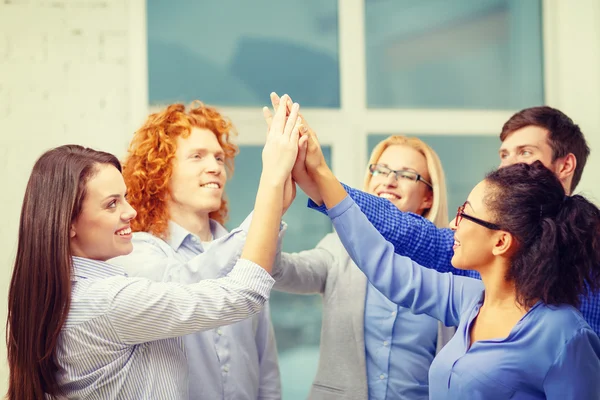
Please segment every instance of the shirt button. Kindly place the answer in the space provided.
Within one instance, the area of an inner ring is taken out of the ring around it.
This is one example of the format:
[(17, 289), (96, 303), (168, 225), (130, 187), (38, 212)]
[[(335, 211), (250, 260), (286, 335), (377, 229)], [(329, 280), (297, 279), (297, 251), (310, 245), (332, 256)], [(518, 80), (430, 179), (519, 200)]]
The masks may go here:
[(385, 346), (388, 346), (388, 341), (387, 340), (383, 342), (384, 347)]
[(227, 365), (226, 364), (223, 368), (224, 373), (225, 372), (228, 372), (229, 370), (229, 366)]
[(385, 379), (385, 375), (383, 374), (382, 374), (378, 377), (382, 380)]
[(222, 328), (221, 330), (220, 327), (217, 331), (217, 333), (220, 337), (223, 333)]
[(393, 311), (391, 314), (392, 317), (395, 317), (397, 313), (396, 311)]
[(193, 235), (192, 240), (194, 243), (198, 243), (198, 238), (194, 236)]

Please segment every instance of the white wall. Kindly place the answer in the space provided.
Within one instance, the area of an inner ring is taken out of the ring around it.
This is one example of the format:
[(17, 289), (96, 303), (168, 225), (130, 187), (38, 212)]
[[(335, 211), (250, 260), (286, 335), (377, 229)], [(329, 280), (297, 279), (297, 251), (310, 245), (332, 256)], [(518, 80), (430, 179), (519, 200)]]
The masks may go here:
[(4, 217), (0, 225), (0, 341), (0, 397), (6, 393), (8, 372), (4, 342), (8, 286), (16, 247), (17, 229), (22, 197), (32, 165), (40, 154), (51, 147), (68, 143), (77, 143), (123, 155), (134, 128), (145, 115), (147, 104), (145, 42), (145, 2), (141, 0), (119, 0), (77, 1), (73, 0), (35, 1), (10, 0), (0, 2), (0, 181), (3, 189), (0, 201)]
[(546, 101), (548, 105), (558, 108), (567, 114), (582, 128), (591, 150), (591, 155), (588, 161), (580, 184), (576, 191), (585, 195), (600, 206), (600, 181), (598, 177), (600, 170), (600, 2), (596, 0), (579, 0), (575, 2), (567, 2), (560, 0), (544, 0), (544, 23), (545, 79)]

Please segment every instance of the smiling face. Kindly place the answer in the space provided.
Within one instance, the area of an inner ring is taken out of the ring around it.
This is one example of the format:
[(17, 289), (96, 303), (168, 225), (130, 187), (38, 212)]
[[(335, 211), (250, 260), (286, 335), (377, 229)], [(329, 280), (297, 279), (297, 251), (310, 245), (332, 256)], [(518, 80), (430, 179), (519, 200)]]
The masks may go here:
[[(495, 258), (497, 250), (493, 250), (498, 246), (498, 237), (504, 235), (502, 231), (490, 229), (466, 218), (458, 218), (458, 226), (456, 225), (457, 217), (450, 222), (450, 228), (455, 230), (454, 238), (455, 242), (453, 247), (454, 253), (451, 262), (454, 267), (460, 269), (480, 270), (483, 266), (490, 265)], [(492, 216), (484, 202), (484, 198), (488, 185), (485, 180), (479, 183), (470, 193), (464, 207), (464, 213), (469, 216), (487, 222), (493, 222)]]
[(213, 132), (207, 129), (193, 128), (187, 138), (179, 136), (177, 140), (177, 149), (173, 163), (173, 171), (170, 181), (170, 195), (169, 206), (172, 216), (183, 216), (193, 214), (197, 215), (208, 214), (220, 208), (227, 175), (225, 168), (225, 156), (222, 148)]
[[(397, 180), (394, 173), (387, 176), (379, 174), (374, 174), (371, 178), (367, 186), (369, 194), (370, 193), (389, 200), (402, 211), (421, 214), (432, 205), (433, 195), (431, 188), (421, 181), (416, 181), (402, 177), (402, 173)], [(390, 169), (395, 170), (406, 170), (418, 174), (427, 181), (431, 182), (427, 166), (427, 161), (425, 157), (422, 153), (410, 146), (404, 145), (390, 145), (383, 152), (377, 161), (377, 164), (385, 166)]]
[(89, 180), (86, 185), (86, 193), (82, 205), (80, 214), (71, 226), (70, 235), (71, 255), (103, 261), (119, 256), (129, 254), (132, 250), (130, 221), (136, 216), (136, 212), (129, 204), (126, 199), (126, 187), (121, 173), (112, 165), (97, 165), (97, 171)]

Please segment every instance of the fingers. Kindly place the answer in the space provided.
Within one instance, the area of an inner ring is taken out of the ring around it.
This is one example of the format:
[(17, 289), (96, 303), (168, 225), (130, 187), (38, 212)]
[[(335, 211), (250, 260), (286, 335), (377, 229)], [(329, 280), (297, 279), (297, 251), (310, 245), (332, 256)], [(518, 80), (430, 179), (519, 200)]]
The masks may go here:
[(268, 129), (270, 129), (273, 120), (273, 116), (268, 107), (263, 107), (263, 115), (265, 120), (267, 124)]
[(276, 92), (272, 92), (270, 95), (271, 102), (274, 110), (276, 111), (282, 103), (282, 100), (284, 96), (287, 97), (287, 101), (283, 102), (284, 105), (285, 103), (286, 109), (286, 115), (290, 115), (292, 107), (293, 107), (293, 102), (290, 96), (286, 94), (287, 95), (285, 95), (280, 98), (277, 94)]
[(299, 138), (298, 145), (298, 156), (297, 154), (298, 163), (303, 166), (306, 158), (307, 150), (308, 136), (304, 135)]
[(270, 95), (271, 102), (274, 110), (275, 110), (276, 112), (279, 107), (280, 103), (280, 99), (276, 92), (272, 92)]
[[(289, 121), (290, 120), (286, 121), (286, 113), (284, 107), (279, 107), (275, 112), (275, 114), (272, 120), (271, 126), (269, 130), (269, 134), (279, 134), (284, 133), (284, 129)], [(285, 95), (281, 97), (282, 101), (287, 101), (287, 96)]]
[[(291, 137), (294, 127), (298, 131), (297, 127), (300, 123), (300, 120), (298, 116), (299, 104), (293, 103), (292, 109), (288, 118), (285, 125), (284, 133), (288, 138)], [(285, 107), (280, 107), (278, 111), (283, 110)], [(296, 131), (296, 135), (298, 134)]]

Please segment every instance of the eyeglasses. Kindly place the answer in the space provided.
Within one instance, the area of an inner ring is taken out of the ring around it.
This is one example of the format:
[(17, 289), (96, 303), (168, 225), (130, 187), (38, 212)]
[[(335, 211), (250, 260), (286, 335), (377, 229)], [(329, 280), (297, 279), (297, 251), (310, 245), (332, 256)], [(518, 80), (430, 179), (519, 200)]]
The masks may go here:
[(492, 230), (503, 230), (499, 225), (482, 220), (464, 213), (465, 205), (466, 207), (467, 201), (463, 205), (459, 206), (457, 211), (455, 223), (456, 227), (458, 227), (460, 223), (463, 218), (471, 221), (482, 226)]
[(377, 164), (369, 164), (369, 170), (372, 176), (382, 175), (386, 177), (393, 173), (396, 180), (402, 179), (406, 180), (410, 180), (416, 182), (420, 181), (428, 186), (433, 189), (432, 184), (427, 181), (419, 174), (413, 171), (405, 170), (393, 170), (383, 165)]

